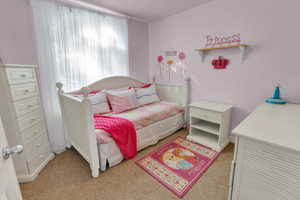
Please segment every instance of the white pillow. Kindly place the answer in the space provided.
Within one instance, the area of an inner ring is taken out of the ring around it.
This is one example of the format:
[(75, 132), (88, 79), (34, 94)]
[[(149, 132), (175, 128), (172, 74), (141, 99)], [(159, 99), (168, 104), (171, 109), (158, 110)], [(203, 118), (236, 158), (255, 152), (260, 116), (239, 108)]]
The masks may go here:
[(110, 112), (110, 108), (108, 104), (107, 97), (106, 93), (100, 92), (93, 95), (89, 95), (88, 97), (91, 102), (92, 106), (92, 110), (94, 114), (101, 114)]
[(139, 104), (140, 105), (144, 105), (160, 101), (160, 100), (156, 92), (156, 88), (154, 84), (153, 83), (150, 87), (144, 88), (136, 88), (136, 94)]

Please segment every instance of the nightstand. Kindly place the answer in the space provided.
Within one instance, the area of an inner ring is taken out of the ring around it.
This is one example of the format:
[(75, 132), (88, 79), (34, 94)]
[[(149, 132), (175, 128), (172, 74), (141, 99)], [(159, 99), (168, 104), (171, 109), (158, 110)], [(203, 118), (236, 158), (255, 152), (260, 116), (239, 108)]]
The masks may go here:
[(231, 117), (231, 113), (232, 107), (231, 105), (216, 103), (205, 101), (199, 101), (193, 103), (189, 105), (190, 112), (189, 134), (187, 137), (187, 139), (206, 146), (211, 148), (219, 152), (223, 150), (224, 146), (225, 148), (229, 142), (229, 130)]

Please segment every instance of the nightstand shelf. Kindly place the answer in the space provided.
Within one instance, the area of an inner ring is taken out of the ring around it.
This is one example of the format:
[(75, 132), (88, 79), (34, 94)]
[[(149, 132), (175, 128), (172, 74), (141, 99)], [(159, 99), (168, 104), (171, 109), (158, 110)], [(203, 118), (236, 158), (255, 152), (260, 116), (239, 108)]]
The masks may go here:
[(189, 106), (190, 110), (190, 125), (189, 134), (187, 138), (192, 141), (199, 143), (220, 152), (229, 142), (229, 130), (232, 106), (230, 105), (221, 104), (213, 103), (205, 101), (201, 101), (199, 102), (193, 103)]
[(201, 144), (212, 148), (213, 149), (217, 148), (218, 146), (219, 136), (217, 135), (211, 134), (207, 132), (198, 129), (194, 129), (192, 128), (190, 135), (189, 133), (188, 139)]
[(195, 118), (190, 119), (194, 121), (191, 126), (193, 128), (204, 131), (211, 133), (215, 135), (220, 135), (219, 131), (220, 127), (220, 125), (218, 124), (206, 121)]

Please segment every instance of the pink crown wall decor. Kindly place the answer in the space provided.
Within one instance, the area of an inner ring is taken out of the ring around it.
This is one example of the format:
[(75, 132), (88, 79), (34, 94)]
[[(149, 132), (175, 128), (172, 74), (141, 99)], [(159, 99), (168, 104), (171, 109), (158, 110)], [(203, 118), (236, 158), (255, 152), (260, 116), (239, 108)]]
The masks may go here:
[(212, 60), (212, 64), (215, 70), (216, 69), (225, 69), (229, 63), (229, 59), (224, 58), (220, 56), (219, 55), (218, 59), (216, 59)]

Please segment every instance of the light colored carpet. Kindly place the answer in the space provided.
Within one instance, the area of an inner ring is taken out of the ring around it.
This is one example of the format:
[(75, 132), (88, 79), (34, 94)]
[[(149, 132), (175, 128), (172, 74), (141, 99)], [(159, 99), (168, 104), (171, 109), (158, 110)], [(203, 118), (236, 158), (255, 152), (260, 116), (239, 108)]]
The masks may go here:
[[(134, 163), (139, 158), (172, 139), (181, 135), (186, 135), (186, 131), (182, 130), (155, 145), (140, 152), (134, 160), (125, 161), (101, 174), (98, 178), (91, 178), (88, 164), (80, 157), (76, 151), (72, 149), (56, 156), (56, 158), (49, 163), (34, 182), (21, 184), (21, 189), (23, 194), (24, 200), (53, 200), (57, 199), (66, 200), (165, 200), (178, 199), (177, 197), (143, 170)], [(192, 188), (182, 199), (187, 200), (226, 200), (228, 193), (228, 185), (231, 161), (233, 157), (233, 145), (231, 144), (224, 150), (220, 156), (214, 163)]]

